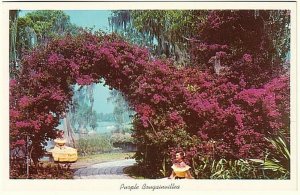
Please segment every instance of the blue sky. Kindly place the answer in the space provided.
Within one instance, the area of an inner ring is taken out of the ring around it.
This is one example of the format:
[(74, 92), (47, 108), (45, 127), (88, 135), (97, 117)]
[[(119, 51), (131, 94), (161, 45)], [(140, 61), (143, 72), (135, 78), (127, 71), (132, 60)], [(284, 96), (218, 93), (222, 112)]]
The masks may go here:
[(105, 10), (68, 10), (63, 12), (70, 16), (71, 23), (73, 23), (77, 25), (82, 27), (86, 27), (90, 28), (91, 27), (95, 27), (95, 31), (96, 30), (100, 29), (106, 32), (110, 31), (109, 30), (109, 26), (108, 19), (109, 15), (110, 17), (111, 11)]
[[(105, 10), (66, 10), (65, 13), (70, 16), (70, 19), (72, 23), (85, 28), (85, 27), (90, 28), (94, 28), (94, 30), (99, 30), (99, 29), (104, 31), (107, 32), (109, 31), (109, 27), (108, 18), (110, 15), (111, 11)], [(109, 90), (108, 86), (105, 87), (101, 84), (97, 84), (94, 89), (94, 108), (98, 113), (102, 112), (103, 113), (109, 113), (113, 112), (114, 106), (112, 103), (106, 101), (109, 96)], [(19, 14), (20, 18), (24, 16), (31, 11), (21, 11)]]

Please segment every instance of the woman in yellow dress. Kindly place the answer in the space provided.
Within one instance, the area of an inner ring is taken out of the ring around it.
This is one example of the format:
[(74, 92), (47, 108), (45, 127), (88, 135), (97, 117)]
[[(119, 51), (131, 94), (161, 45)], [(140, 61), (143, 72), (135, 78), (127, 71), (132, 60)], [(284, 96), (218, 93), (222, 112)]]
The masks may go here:
[(50, 151), (55, 162), (73, 162), (77, 161), (78, 156), (77, 155), (77, 150), (71, 147), (66, 146), (66, 141), (64, 138), (64, 131), (60, 130), (59, 132), (58, 130), (58, 137), (54, 140), (55, 144), (54, 148)]
[(176, 160), (174, 164), (173, 164), (171, 168), (172, 168), (172, 173), (169, 179), (194, 179), (194, 178), (191, 174), (189, 170), (191, 167), (186, 164), (183, 160), (185, 155), (183, 152), (177, 152), (176, 155)]

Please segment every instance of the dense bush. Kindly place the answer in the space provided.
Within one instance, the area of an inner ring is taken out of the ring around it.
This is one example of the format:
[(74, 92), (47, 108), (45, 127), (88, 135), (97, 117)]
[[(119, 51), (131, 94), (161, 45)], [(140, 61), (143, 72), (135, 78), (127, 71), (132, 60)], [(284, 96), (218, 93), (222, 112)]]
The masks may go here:
[(78, 150), (78, 154), (83, 156), (88, 155), (96, 154), (100, 153), (109, 152), (113, 150), (113, 146), (112, 146), (110, 137), (107, 135), (90, 135), (92, 136), (87, 136), (83, 138), (81, 138), (77, 141), (77, 145), (76, 147)]
[[(73, 179), (73, 172), (70, 168), (70, 164), (58, 164), (48, 163), (44, 164), (43, 162), (39, 163), (35, 166), (30, 166), (29, 172), (28, 179)], [(13, 179), (27, 179), (26, 167), (24, 170), (23, 168), (18, 166), (16, 167), (17, 164), (12, 164), (10, 168), (10, 178)]]
[(133, 141), (133, 138), (130, 133), (113, 133), (110, 138), (112, 143), (133, 143), (134, 139)]

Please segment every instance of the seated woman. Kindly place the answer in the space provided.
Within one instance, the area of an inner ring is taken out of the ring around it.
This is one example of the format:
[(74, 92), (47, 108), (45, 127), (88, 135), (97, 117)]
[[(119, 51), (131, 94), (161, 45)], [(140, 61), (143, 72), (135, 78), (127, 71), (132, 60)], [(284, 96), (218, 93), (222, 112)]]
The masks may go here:
[(171, 176), (170, 175), (169, 179), (188, 179), (194, 179), (194, 178), (191, 174), (189, 170), (191, 167), (184, 163), (183, 159), (184, 157), (184, 153), (182, 152), (177, 152), (176, 155), (176, 160), (174, 164), (173, 164), (171, 168), (173, 169)]
[(66, 146), (66, 141), (64, 138), (64, 131), (60, 130), (61, 131), (58, 131), (57, 139), (54, 140), (55, 144), (54, 148), (51, 150), (50, 151), (55, 162), (73, 162), (77, 161), (78, 156), (77, 155), (77, 150), (71, 147)]

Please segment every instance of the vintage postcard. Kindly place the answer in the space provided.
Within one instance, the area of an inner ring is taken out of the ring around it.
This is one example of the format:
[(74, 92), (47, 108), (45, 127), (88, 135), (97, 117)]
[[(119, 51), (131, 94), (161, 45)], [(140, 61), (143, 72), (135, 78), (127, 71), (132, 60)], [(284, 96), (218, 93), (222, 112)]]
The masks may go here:
[(2, 166), (3, 192), (60, 191), (71, 193), (82, 191), (93, 193), (104, 191), (120, 193), (168, 193), (233, 191), (298, 191), (298, 138), (296, 128), (296, 95), (297, 5), (297, 1), (216, 1), (212, 2), (196, 1), (104, 1), (30, 1), (2, 1), (3, 66), (1, 84), (4, 88), (1, 102), (3, 106), (1, 115), (3, 158)]

